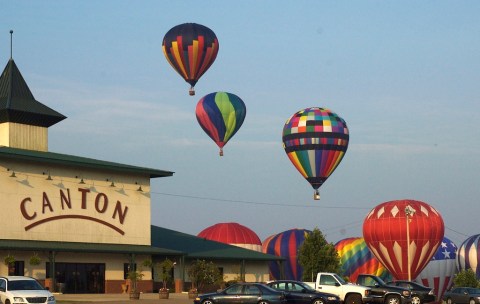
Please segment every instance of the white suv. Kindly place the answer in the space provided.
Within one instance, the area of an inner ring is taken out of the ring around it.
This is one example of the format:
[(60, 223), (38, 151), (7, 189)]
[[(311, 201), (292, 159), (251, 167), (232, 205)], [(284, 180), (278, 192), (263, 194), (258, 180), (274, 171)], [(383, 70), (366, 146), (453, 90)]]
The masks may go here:
[(37, 281), (31, 277), (19, 276), (8, 276), (6, 277), (0, 277), (0, 297), (1, 303), (8, 304), (25, 304), (32, 303), (55, 304), (56, 302), (55, 297)]

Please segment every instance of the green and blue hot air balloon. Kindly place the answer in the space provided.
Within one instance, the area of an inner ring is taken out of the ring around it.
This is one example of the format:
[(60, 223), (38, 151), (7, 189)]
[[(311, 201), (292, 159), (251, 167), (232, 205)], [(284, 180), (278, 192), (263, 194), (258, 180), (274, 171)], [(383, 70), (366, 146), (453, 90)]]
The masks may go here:
[(220, 149), (220, 156), (223, 156), (223, 148), (228, 141), (233, 137), (242, 125), (246, 115), (246, 108), (244, 103), (239, 97), (234, 94), (226, 92), (215, 92), (207, 95), (200, 99), (196, 107), (196, 116), (199, 123), (202, 128), (213, 141), (217, 144)]

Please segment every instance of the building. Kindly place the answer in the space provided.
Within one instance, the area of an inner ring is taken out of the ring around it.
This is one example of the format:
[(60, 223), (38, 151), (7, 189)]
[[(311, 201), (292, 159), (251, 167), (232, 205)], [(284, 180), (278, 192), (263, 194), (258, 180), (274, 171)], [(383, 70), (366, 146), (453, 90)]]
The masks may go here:
[(139, 289), (148, 292), (159, 288), (155, 273), (155, 262), (168, 257), (177, 262), (174, 273), (177, 291), (184, 289), (183, 283), (189, 281), (186, 271), (189, 261), (199, 258), (215, 261), (223, 271), (227, 280), (236, 277), (249, 281), (268, 281), (268, 261), (282, 261), (277, 257), (199, 238), (151, 225), (150, 179), (155, 178), (171, 177), (173, 172), (50, 152), (48, 148), (48, 128), (66, 117), (36, 100), (27, 85), (14, 61), (11, 57), (0, 78), (0, 207), (0, 256), (4, 259), (0, 265), (0, 275), (28, 275), (36, 278), (51, 290), (73, 293), (117, 293), (126, 291), (126, 276), (129, 270), (135, 269), (142, 272), (143, 278), (139, 283)]

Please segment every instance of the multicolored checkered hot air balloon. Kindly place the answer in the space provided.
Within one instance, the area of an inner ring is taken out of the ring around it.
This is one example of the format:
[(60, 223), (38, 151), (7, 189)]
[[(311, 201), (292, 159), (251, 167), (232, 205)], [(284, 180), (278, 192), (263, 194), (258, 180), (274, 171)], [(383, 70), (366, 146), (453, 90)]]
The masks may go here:
[(197, 102), (196, 113), (197, 121), (210, 138), (217, 144), (220, 149), (220, 156), (223, 156), (223, 148), (228, 141), (233, 137), (242, 125), (246, 115), (246, 108), (244, 103), (239, 97), (234, 94), (225, 92), (215, 92), (207, 95), (200, 99), (198, 103)]
[(476, 275), (477, 279), (480, 279), (480, 233), (469, 237), (461, 244), (458, 250), (457, 257), (458, 269), (459, 271), (471, 269)]
[(337, 251), (340, 258), (342, 275), (348, 276), (350, 282), (356, 282), (357, 278), (359, 274), (370, 274), (378, 276), (387, 281), (391, 280), (391, 275), (388, 271), (370, 251), (362, 237), (352, 237), (341, 240), (335, 244), (335, 248)]
[(191, 85), (189, 95), (195, 95), (194, 87), (199, 79), (209, 68), (215, 60), (219, 49), (219, 42), (214, 32), (206, 26), (194, 23), (184, 23), (174, 27), (167, 32), (163, 40), (162, 46), (163, 52), (167, 60), (170, 64), (185, 81)]
[(303, 177), (309, 182), (315, 191), (314, 198), (318, 200), (320, 197), (318, 189), (322, 185), (338, 166), (347, 151), (349, 139), (349, 131), (345, 121), (340, 117), (328, 109), (316, 107), (311, 107), (299, 111), (287, 120), (284, 126), (282, 138), (285, 151), (290, 160)]
[(434, 256), (418, 276), (415, 281), (423, 285), (434, 289), (436, 297), (437, 303), (442, 302), (443, 295), (453, 284), (454, 275), (457, 273), (457, 247), (451, 240), (446, 237), (444, 237)]
[(369, 212), (364, 221), (363, 226), (363, 236), (367, 245), (372, 252), (397, 280), (414, 280), (425, 267), (435, 253), (442, 241), (444, 236), (444, 223), (440, 213), (427, 203), (414, 200), (396, 200), (383, 203), (378, 205)]
[(284, 257), (285, 261), (281, 264), (277, 262), (269, 262), (270, 275), (272, 279), (279, 279), (302, 280), (303, 268), (299, 265), (297, 256), (299, 248), (303, 243), (307, 234), (311, 233), (311, 231), (303, 229), (292, 229), (273, 235), (264, 240), (262, 247), (262, 252), (269, 254)]

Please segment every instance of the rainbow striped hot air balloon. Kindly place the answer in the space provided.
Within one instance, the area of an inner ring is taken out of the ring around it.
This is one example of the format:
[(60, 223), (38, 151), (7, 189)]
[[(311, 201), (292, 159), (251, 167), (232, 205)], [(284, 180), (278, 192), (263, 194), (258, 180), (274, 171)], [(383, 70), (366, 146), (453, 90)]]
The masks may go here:
[(194, 23), (184, 23), (174, 27), (167, 32), (163, 40), (162, 46), (163, 52), (167, 60), (170, 64), (185, 81), (191, 85), (189, 92), (190, 95), (195, 95), (194, 87), (199, 79), (209, 68), (215, 60), (219, 49), (219, 45), (218, 40), (214, 32), (209, 27)]
[(246, 115), (246, 108), (244, 103), (239, 97), (234, 94), (225, 92), (215, 92), (207, 95), (200, 99), (198, 103), (197, 102), (196, 113), (197, 121), (210, 138), (217, 144), (220, 149), (220, 156), (223, 156), (223, 148), (228, 141), (233, 137), (242, 125)]
[(303, 243), (307, 234), (311, 233), (311, 231), (303, 229), (292, 229), (273, 235), (264, 240), (262, 247), (262, 252), (286, 258), (283, 264), (284, 268), (282, 269), (278, 263), (274, 262), (269, 262), (270, 276), (274, 279), (281, 279), (302, 280), (303, 268), (299, 265), (297, 255), (298, 249)]

